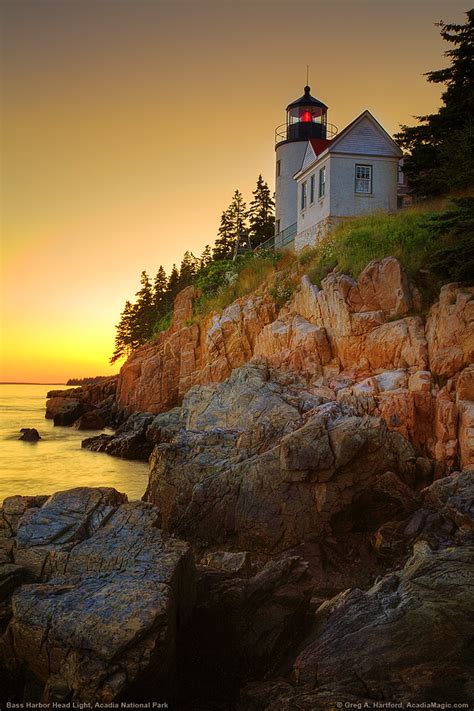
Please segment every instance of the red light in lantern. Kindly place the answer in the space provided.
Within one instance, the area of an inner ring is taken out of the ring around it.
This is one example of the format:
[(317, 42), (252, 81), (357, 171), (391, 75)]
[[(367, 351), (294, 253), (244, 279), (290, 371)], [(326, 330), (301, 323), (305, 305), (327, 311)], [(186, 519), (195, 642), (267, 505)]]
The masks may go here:
[(311, 122), (312, 119), (310, 111), (304, 111), (301, 115), (301, 122)]

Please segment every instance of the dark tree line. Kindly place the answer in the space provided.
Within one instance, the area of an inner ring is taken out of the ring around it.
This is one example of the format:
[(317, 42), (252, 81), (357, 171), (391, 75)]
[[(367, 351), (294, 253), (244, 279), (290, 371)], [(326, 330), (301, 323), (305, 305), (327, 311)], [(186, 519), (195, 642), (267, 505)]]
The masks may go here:
[(474, 99), (474, 8), (466, 13), (467, 19), (464, 24), (449, 24), (442, 22), (438, 23), (442, 38), (453, 46), (444, 53), (450, 60), (450, 67), (429, 72), (425, 75), (430, 83), (445, 84), (445, 90), (442, 95), (442, 104), (437, 113), (424, 116), (417, 116), (418, 125), (410, 127), (402, 126), (400, 132), (394, 137), (408, 154), (404, 161), (404, 169), (413, 193), (418, 196), (427, 197), (442, 195), (449, 192), (472, 187), (474, 183), (474, 126), (473, 121)]
[(192, 284), (203, 280), (204, 275), (211, 283), (214, 277), (221, 283), (226, 264), (218, 264), (233, 259), (236, 243), (239, 237), (254, 249), (274, 234), (274, 201), (267, 184), (260, 174), (248, 209), (239, 190), (235, 191), (229, 207), (222, 213), (217, 237), (212, 248), (208, 244), (198, 258), (188, 251), (185, 252), (179, 268), (174, 264), (168, 276), (161, 265), (152, 282), (146, 271), (141, 272), (140, 288), (136, 293), (136, 302), (127, 301), (116, 326), (115, 349), (110, 361), (112, 363), (131, 354), (136, 348), (152, 338), (154, 334), (168, 326), (173, 302), (179, 291)]

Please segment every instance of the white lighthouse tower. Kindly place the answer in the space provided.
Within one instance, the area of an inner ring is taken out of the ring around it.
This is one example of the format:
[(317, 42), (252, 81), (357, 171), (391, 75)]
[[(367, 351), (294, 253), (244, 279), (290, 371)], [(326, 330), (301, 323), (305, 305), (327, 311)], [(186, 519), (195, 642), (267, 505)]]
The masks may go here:
[(327, 106), (317, 99), (311, 96), (309, 86), (305, 86), (303, 96), (289, 104), (286, 109), (287, 114), (286, 123), (277, 128), (275, 134), (276, 139), (275, 224), (275, 247), (279, 248), (291, 243), (296, 235), (298, 209), (297, 184), (293, 177), (301, 168), (308, 140), (313, 139), (320, 139), (322, 148), (337, 131), (333, 126), (327, 124)]

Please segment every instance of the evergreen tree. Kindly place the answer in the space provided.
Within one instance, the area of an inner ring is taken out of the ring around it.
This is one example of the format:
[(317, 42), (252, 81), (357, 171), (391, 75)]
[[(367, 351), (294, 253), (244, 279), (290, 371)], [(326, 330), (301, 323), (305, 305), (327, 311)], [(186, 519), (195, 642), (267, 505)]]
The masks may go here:
[(228, 208), (222, 213), (220, 226), (218, 232), (218, 237), (215, 243), (213, 251), (213, 259), (218, 260), (228, 259), (232, 258), (237, 238), (241, 234), (246, 233), (246, 205), (239, 190), (235, 190), (232, 201)]
[(154, 280), (153, 291), (153, 297), (154, 309), (157, 315), (164, 315), (160, 313), (162, 309), (164, 300), (166, 295), (167, 285), (168, 280), (164, 268), (160, 264), (160, 266)]
[(110, 359), (111, 364), (121, 359), (129, 356), (133, 349), (138, 346), (135, 312), (135, 307), (130, 301), (126, 301), (124, 309), (121, 314), (119, 323), (116, 325), (115, 348), (113, 355)]
[(229, 210), (229, 208), (222, 213), (220, 224), (218, 231), (218, 237), (215, 242), (213, 250), (213, 260), (225, 260), (231, 258), (235, 243), (235, 235)]
[(168, 279), (166, 297), (169, 308), (171, 308), (173, 304), (174, 299), (179, 291), (181, 287), (180, 282), (180, 278), (178, 270), (175, 263), (172, 267), (170, 275)]
[(179, 278), (180, 290), (190, 285), (197, 270), (198, 265), (198, 261), (194, 255), (190, 252), (186, 251), (183, 257), (180, 267)]
[(212, 261), (212, 251), (210, 245), (206, 245), (200, 257), (199, 258), (198, 271), (200, 271), (210, 264)]
[(464, 24), (447, 24), (443, 22), (438, 23), (443, 39), (455, 46), (445, 52), (445, 56), (449, 57), (451, 62), (447, 68), (426, 73), (428, 82), (446, 84), (446, 89), (442, 95), (442, 105), (437, 113), (417, 117), (418, 125), (413, 127), (403, 126), (395, 138), (409, 154), (404, 161), (404, 171), (414, 194), (421, 196), (432, 196), (444, 193), (454, 188), (470, 187), (474, 182), (474, 128), (472, 124), (474, 105), (474, 8), (466, 13), (467, 19)]
[(137, 323), (137, 334), (140, 345), (145, 342), (153, 335), (153, 328), (155, 321), (154, 292), (146, 271), (142, 271), (140, 281), (141, 289), (136, 293), (137, 299), (135, 306), (135, 316)]
[(249, 235), (251, 242), (252, 248), (254, 248), (274, 235), (274, 227), (275, 223), (274, 212), (274, 208), (275, 204), (268, 186), (260, 174), (257, 180), (256, 188), (253, 192), (253, 199), (250, 203), (247, 215), (249, 223)]

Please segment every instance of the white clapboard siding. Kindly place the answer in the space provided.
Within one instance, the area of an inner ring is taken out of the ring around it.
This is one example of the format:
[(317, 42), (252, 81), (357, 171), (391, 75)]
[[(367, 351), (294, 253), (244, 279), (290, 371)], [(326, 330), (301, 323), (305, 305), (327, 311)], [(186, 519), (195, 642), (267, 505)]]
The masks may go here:
[(330, 152), (357, 154), (392, 156), (397, 156), (398, 152), (396, 147), (390, 139), (384, 135), (368, 117), (364, 117), (358, 123), (348, 130), (346, 135), (341, 135), (340, 139), (335, 139), (334, 144), (330, 148)]

